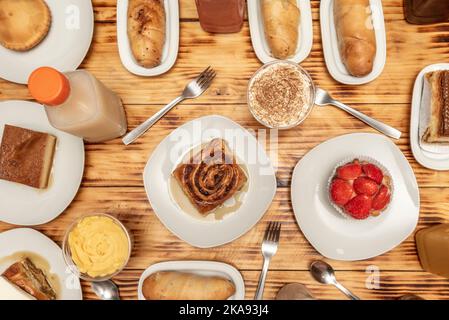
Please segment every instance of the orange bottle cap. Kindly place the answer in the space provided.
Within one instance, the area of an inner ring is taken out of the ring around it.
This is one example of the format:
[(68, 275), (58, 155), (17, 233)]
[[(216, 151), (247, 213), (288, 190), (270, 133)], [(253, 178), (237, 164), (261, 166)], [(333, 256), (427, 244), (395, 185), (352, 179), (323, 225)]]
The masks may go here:
[(56, 106), (65, 102), (70, 93), (70, 84), (65, 75), (53, 68), (49, 67), (40, 67), (31, 73), (28, 80), (28, 88), (32, 96), (40, 103), (50, 106)]

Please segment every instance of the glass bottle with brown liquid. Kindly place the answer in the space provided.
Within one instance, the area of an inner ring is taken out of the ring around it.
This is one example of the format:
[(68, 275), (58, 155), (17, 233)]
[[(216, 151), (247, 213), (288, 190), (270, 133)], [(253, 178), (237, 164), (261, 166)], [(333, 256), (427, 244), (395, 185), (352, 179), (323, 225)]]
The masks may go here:
[(416, 24), (428, 24), (449, 21), (449, 0), (404, 0), (404, 11), (406, 19), (409, 23)]

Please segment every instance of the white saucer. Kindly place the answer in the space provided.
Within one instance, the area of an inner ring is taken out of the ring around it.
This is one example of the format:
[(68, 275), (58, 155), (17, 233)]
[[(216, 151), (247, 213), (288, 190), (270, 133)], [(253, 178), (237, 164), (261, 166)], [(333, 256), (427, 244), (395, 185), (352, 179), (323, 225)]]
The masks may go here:
[(52, 24), (49, 32), (44, 40), (31, 50), (24, 52), (19, 52), (7, 49), (0, 45), (0, 77), (10, 81), (23, 84), (27, 83), (29, 75), (37, 68), (43, 66), (50, 66), (62, 71), (71, 71), (76, 70), (83, 60), (87, 53), (92, 40), (94, 24), (93, 10), (91, 0), (45, 0), (50, 9), (52, 17)]
[[(272, 56), (270, 48), (266, 40), (262, 13), (260, 1), (256, 0), (257, 1), (248, 1), (248, 17), (250, 28), (251, 39), (254, 50), (259, 60), (265, 64), (277, 60)], [(309, 56), (313, 43), (313, 36), (312, 13), (310, 0), (298, 0), (297, 3), (301, 16), (300, 16), (298, 48), (293, 56), (286, 59), (293, 62), (300, 63)]]
[[(420, 117), (421, 113), (424, 82), (424, 75), (429, 72), (440, 70), (449, 70), (449, 63), (440, 63), (438, 64), (433, 64), (426, 67), (420, 72), (416, 79), (414, 86), (410, 122), (410, 142), (412, 151), (415, 158), (422, 166), (434, 170), (449, 170), (449, 153), (444, 153), (430, 152), (432, 146), (424, 145), (428, 150), (423, 149), (420, 143)], [(435, 151), (440, 150), (447, 149), (447, 146), (442, 147), (434, 146)], [(421, 122), (421, 126), (427, 126), (423, 122)], [(422, 106), (425, 107), (431, 108), (428, 106)]]
[(118, 0), (117, 5), (117, 38), (119, 53), (122, 63), (128, 71), (134, 74), (142, 76), (156, 76), (164, 73), (171, 69), (177, 58), (179, 46), (179, 7), (178, 0), (164, 0), (165, 11), (166, 15), (166, 37), (162, 55), (161, 64), (153, 68), (146, 68), (139, 65), (136, 61), (132, 53), (127, 32), (128, 8), (129, 0)]
[(84, 166), (84, 144), (82, 139), (53, 128), (48, 121), (44, 108), (40, 104), (24, 101), (8, 101), (0, 103), (0, 142), (3, 135), (4, 125), (8, 124), (56, 135), (57, 141), (53, 167), (50, 177), (49, 188), (41, 190), (0, 179), (0, 221), (17, 225), (28, 226), (42, 224), (54, 219), (65, 210), (74, 198), (78, 190), (83, 176)]
[[(230, 119), (220, 116), (206, 116), (187, 123), (175, 130), (162, 141), (154, 151), (145, 168), (144, 175), (144, 183), (147, 195), (154, 212), (165, 226), (173, 233), (183, 240), (195, 247), (206, 248), (222, 245), (237, 239), (251, 229), (263, 216), (273, 200), (277, 188), (275, 173), (270, 161), (265, 152), (251, 133)], [(242, 205), (234, 212), (220, 220), (207, 221), (201, 220), (186, 213), (171, 199), (169, 182), (171, 175), (174, 170), (186, 153), (193, 148), (218, 137), (225, 139), (237, 158), (245, 163), (247, 168), (249, 187)]]
[(244, 300), (245, 296), (245, 286), (243, 278), (239, 271), (235, 268), (227, 264), (214, 261), (169, 261), (155, 264), (147, 268), (142, 274), (139, 280), (138, 289), (138, 300), (146, 300), (142, 292), (142, 288), (144, 280), (154, 273), (162, 271), (168, 271), (187, 272), (205, 276), (219, 276), (232, 281), (236, 289), (235, 294), (227, 300)]
[[(330, 259), (351, 261), (368, 259), (382, 254), (396, 247), (413, 232), (417, 224), (419, 215), (420, 199), (417, 181), (410, 165), (398, 147), (387, 138), (382, 135), (366, 133), (358, 133), (340, 136), (329, 140), (319, 145), (306, 154), (295, 167), (292, 179), (291, 191), (292, 205), (299, 227), (312, 246), (322, 255)], [(343, 160), (359, 156), (366, 156), (375, 159), (384, 165), (390, 172), (394, 185), (394, 193), (389, 209), (378, 217), (370, 217), (365, 220), (346, 219), (335, 210), (329, 202), (327, 190), (329, 178), (335, 166)]]
[(41, 233), (35, 230), (27, 228), (19, 228), (0, 233), (0, 274), (15, 261), (4, 260), (5, 258), (18, 253), (30, 253), (35, 254), (44, 259), (50, 266), (49, 272), (58, 276), (60, 291), (56, 290), (58, 294), (58, 300), (82, 300), (82, 291), (79, 278), (71, 273), (64, 261), (62, 251), (53, 241)]
[(372, 72), (364, 77), (355, 77), (349, 74), (342, 61), (338, 46), (337, 35), (334, 21), (333, 8), (334, 0), (322, 0), (320, 6), (320, 18), (322, 41), (324, 55), (327, 68), (332, 77), (339, 82), (350, 85), (360, 85), (365, 84), (374, 80), (382, 73), (386, 63), (386, 38), (385, 25), (382, 4), (382, 0), (370, 0), (373, 22), (375, 33), (377, 50)]

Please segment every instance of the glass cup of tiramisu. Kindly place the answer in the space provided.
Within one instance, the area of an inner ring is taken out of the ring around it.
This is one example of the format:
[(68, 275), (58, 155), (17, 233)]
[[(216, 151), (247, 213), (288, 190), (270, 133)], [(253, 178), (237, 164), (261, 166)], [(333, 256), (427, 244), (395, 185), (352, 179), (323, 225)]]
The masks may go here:
[(256, 120), (266, 127), (278, 129), (288, 129), (296, 126), (305, 120), (313, 108), (315, 96), (315, 90), (312, 79), (308, 73), (297, 64), (289, 61), (279, 60), (264, 65), (257, 71), (249, 81), (248, 90), (248, 103), (249, 109)]

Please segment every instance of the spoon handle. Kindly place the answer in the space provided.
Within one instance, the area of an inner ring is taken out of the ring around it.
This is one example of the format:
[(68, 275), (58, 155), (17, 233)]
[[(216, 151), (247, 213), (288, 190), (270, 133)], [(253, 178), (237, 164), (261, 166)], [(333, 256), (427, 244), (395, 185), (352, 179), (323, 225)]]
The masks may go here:
[(334, 284), (336, 288), (337, 288), (343, 293), (351, 299), (354, 300), (360, 300), (360, 298), (352, 293), (352, 292), (347, 289), (342, 285), (339, 282), (335, 281)]
[(360, 120), (382, 133), (392, 138), (397, 139), (401, 138), (401, 132), (398, 130), (386, 124), (372, 118), (336, 100), (332, 100), (332, 105), (333, 105), (349, 113)]

